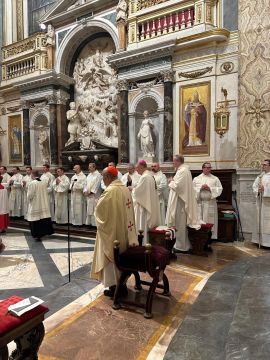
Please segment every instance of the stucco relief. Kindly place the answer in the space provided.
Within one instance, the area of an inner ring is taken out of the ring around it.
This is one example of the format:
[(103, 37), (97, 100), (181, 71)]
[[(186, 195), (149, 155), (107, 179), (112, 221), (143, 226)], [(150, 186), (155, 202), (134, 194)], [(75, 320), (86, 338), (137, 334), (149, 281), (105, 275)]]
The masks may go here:
[(240, 48), (240, 83), (239, 106), (240, 111), (239, 126), (239, 144), (238, 161), (241, 168), (254, 168), (259, 167), (261, 160), (270, 157), (269, 139), (270, 135), (270, 109), (268, 105), (270, 102), (269, 86), (270, 82), (270, 50), (267, 43), (264, 39), (269, 39), (270, 34), (270, 30), (268, 22), (268, 15), (270, 11), (270, 3), (266, 0), (251, 0), (247, 2), (244, 0), (239, 0), (239, 13), (243, 14), (242, 19), (239, 24)]
[(75, 141), (79, 141), (81, 150), (92, 149), (95, 147), (93, 140), (103, 145), (118, 148), (117, 104), (117, 92), (116, 85), (117, 79), (115, 71), (111, 68), (107, 62), (108, 55), (112, 54), (115, 48), (112, 40), (106, 37), (92, 40), (84, 49), (83, 49), (78, 58), (75, 65), (73, 75), (75, 82), (75, 102), (74, 109), (77, 119), (80, 123), (79, 131), (75, 140), (69, 124), (68, 131), (70, 135), (69, 144)]

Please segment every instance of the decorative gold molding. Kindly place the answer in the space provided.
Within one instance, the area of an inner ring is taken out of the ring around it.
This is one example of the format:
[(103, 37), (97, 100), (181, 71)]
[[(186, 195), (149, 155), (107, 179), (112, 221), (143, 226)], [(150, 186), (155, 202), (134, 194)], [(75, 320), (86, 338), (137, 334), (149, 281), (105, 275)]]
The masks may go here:
[(211, 66), (212, 67), (207, 67), (203, 69), (191, 71), (189, 72), (179, 72), (178, 75), (179, 77), (183, 77), (187, 78), (192, 79), (199, 77), (207, 73), (212, 71), (213, 67)]

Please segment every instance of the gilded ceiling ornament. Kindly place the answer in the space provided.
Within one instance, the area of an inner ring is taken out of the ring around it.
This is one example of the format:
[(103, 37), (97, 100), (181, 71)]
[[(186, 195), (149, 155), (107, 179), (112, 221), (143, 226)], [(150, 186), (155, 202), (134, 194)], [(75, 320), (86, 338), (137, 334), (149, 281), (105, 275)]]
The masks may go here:
[(178, 75), (179, 77), (183, 77), (193, 79), (201, 76), (212, 71), (213, 67), (206, 67), (206, 68), (198, 70), (187, 72), (179, 72)]

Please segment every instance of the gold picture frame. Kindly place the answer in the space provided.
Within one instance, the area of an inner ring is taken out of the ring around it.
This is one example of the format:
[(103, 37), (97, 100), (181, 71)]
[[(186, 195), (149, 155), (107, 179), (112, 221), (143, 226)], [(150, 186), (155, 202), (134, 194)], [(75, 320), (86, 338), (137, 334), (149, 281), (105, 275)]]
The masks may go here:
[(193, 156), (202, 155), (209, 155), (210, 151), (210, 118), (211, 84), (210, 82), (204, 82), (202, 83), (182, 86), (180, 90), (180, 122), (179, 126), (180, 132), (180, 154)]
[(22, 122), (21, 115), (14, 115), (8, 117), (8, 135), (9, 157), (9, 163), (12, 164), (18, 164), (23, 162), (22, 145)]

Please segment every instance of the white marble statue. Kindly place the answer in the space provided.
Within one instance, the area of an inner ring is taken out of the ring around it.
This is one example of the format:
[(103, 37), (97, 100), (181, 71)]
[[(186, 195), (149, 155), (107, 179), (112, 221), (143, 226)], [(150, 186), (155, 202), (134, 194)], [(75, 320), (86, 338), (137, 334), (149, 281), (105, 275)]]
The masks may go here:
[(71, 102), (69, 106), (70, 106), (70, 110), (67, 111), (66, 115), (69, 122), (68, 127), (68, 132), (70, 136), (66, 144), (65, 145), (67, 146), (72, 143), (78, 140), (81, 128), (80, 116), (78, 112), (78, 109), (76, 109), (76, 105), (75, 102)]
[(50, 24), (49, 24), (47, 29), (46, 38), (46, 45), (49, 45), (54, 46), (55, 44), (55, 32), (54, 27)]
[(117, 14), (116, 19), (117, 22), (121, 20), (127, 21), (127, 10), (128, 4), (127, 6), (127, 1), (123, 0), (119, 0), (118, 4), (116, 8), (116, 10)]
[(42, 163), (50, 164), (50, 154), (49, 139), (49, 135), (47, 129), (43, 127), (41, 127), (41, 128), (38, 135), (38, 142), (40, 154), (40, 156)]
[(144, 120), (143, 120), (139, 131), (137, 137), (140, 142), (141, 151), (142, 151), (144, 159), (145, 158), (154, 158), (155, 154), (155, 146), (153, 138), (153, 133), (154, 125), (151, 119), (147, 110), (145, 110), (143, 114), (144, 116)]

